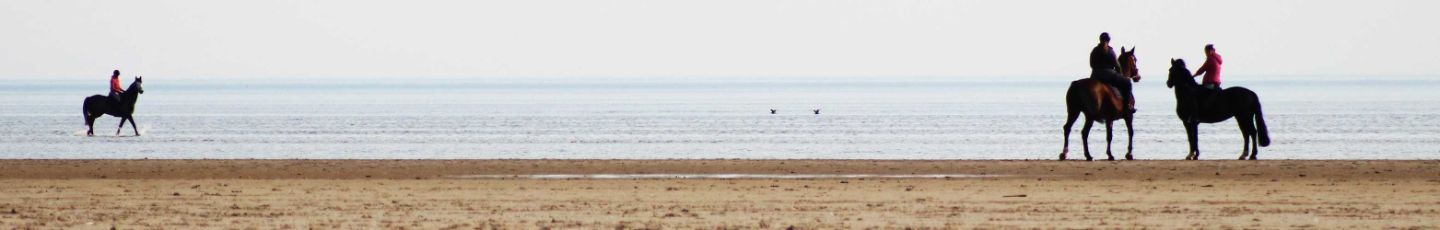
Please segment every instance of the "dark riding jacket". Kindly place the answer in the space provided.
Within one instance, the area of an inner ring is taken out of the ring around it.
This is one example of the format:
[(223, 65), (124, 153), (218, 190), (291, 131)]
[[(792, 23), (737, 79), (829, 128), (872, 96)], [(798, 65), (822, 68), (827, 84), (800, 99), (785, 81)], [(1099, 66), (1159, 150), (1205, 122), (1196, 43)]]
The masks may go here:
[(1107, 70), (1114, 71), (1118, 73), (1119, 69), (1117, 58), (1112, 49), (1108, 49), (1108, 47), (1101, 45), (1097, 45), (1092, 51), (1090, 55), (1090, 66), (1094, 71)]

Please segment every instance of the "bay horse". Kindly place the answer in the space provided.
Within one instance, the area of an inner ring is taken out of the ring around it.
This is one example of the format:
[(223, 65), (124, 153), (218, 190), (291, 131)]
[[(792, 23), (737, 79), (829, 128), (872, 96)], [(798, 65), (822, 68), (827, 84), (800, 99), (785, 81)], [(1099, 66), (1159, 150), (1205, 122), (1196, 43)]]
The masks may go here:
[[(1106, 127), (1106, 152), (1109, 160), (1115, 160), (1111, 150), (1111, 143), (1113, 135), (1113, 121), (1118, 120), (1123, 120), (1127, 130), (1129, 142), (1125, 156), (1127, 160), (1133, 160), (1133, 138), (1134, 132), (1132, 127), (1133, 113), (1129, 112), (1131, 105), (1126, 104), (1117, 90), (1098, 80), (1091, 78), (1086, 78), (1072, 81), (1066, 95), (1067, 120), (1063, 127), (1064, 131), (1064, 148), (1059, 156), (1059, 160), (1066, 160), (1069, 146), (1069, 137), (1072, 126), (1080, 114), (1085, 114), (1085, 123), (1081, 131), (1082, 142), (1086, 161), (1093, 160), (1088, 147), (1088, 140), (1089, 132), (1094, 122), (1098, 121), (1104, 123)], [(1128, 52), (1121, 46), (1121, 55), (1117, 58), (1122, 76), (1136, 82), (1141, 79), (1136, 65), (1137, 59), (1134, 46)]]
[(1270, 140), (1267, 127), (1263, 118), (1262, 107), (1256, 93), (1244, 87), (1229, 87), (1217, 92), (1202, 87), (1196, 83), (1191, 72), (1185, 65), (1184, 61), (1180, 59), (1172, 59), (1168, 79), (1166, 83), (1167, 87), (1173, 88), (1177, 102), (1176, 112), (1185, 127), (1190, 148), (1185, 160), (1198, 160), (1199, 155), (1198, 142), (1198, 124), (1203, 123), (1215, 123), (1225, 121), (1232, 117), (1236, 118), (1244, 140), (1242, 153), (1238, 160), (1256, 160), (1260, 146), (1269, 146)]
[(129, 121), (136, 136), (141, 136), (135, 124), (133, 117), (134, 107), (139, 95), (144, 93), (142, 77), (136, 77), (126, 90), (119, 95), (122, 101), (117, 101), (105, 95), (95, 95), (85, 98), (82, 109), (83, 115), (85, 119), (85, 123), (88, 127), (87, 136), (94, 136), (93, 126), (94, 122), (97, 118), (107, 114), (113, 116), (121, 118), (120, 124), (116, 134), (118, 136), (123, 129), (125, 122)]

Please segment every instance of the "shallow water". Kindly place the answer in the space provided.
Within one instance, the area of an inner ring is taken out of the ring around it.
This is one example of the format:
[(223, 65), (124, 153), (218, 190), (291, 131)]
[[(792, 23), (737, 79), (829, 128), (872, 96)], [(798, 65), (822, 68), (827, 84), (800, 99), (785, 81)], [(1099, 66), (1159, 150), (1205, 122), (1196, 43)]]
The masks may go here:
[[(143, 137), (134, 137), (130, 127), (115, 137), (116, 117), (97, 119), (96, 137), (85, 137), (80, 105), (83, 97), (104, 91), (104, 82), (0, 82), (0, 158), (479, 158), (622, 158), (626, 159), (693, 158), (988, 159), (1054, 159), (1061, 150), (1065, 80), (990, 81), (919, 79), (873, 80), (501, 80), (350, 81), (341, 83), (301, 80), (246, 83), (150, 78), (138, 105), (137, 120)], [(1260, 94), (1273, 144), (1261, 149), (1261, 159), (1440, 159), (1440, 92), (1440, 81), (1418, 80), (1314, 81), (1236, 79), (1226, 84), (1246, 86)], [(1181, 159), (1187, 150), (1183, 129), (1173, 112), (1174, 98), (1162, 82), (1143, 82), (1136, 85), (1140, 111), (1136, 119), (1135, 156), (1140, 159)], [(1242, 140), (1234, 121), (1202, 125), (1201, 141), (1202, 159), (1232, 159), (1239, 156)], [(1104, 128), (1098, 123), (1091, 136), (1092, 154), (1104, 159)], [(1079, 123), (1071, 137), (1072, 158), (1081, 158)], [(1123, 124), (1116, 123), (1115, 150), (1123, 158), (1124, 139)]]

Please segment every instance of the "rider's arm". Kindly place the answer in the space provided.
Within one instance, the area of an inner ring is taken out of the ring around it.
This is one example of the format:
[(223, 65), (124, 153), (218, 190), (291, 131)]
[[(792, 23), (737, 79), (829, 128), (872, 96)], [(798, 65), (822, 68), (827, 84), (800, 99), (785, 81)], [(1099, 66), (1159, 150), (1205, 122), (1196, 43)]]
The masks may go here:
[(1197, 69), (1197, 70), (1192, 77), (1197, 77), (1211, 70), (1212, 69), (1214, 64), (1207, 58), (1207, 61), (1203, 63), (1201, 67)]

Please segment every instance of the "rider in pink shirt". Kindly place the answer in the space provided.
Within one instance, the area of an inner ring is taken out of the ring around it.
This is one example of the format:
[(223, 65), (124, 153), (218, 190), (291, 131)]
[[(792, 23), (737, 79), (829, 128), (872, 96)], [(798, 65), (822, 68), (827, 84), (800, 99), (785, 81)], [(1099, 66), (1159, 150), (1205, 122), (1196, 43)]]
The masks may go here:
[(1220, 79), (1221, 66), (1223, 63), (1221, 56), (1217, 53), (1212, 44), (1208, 44), (1205, 46), (1206, 60), (1198, 70), (1194, 74), (1194, 76), (1199, 76), (1204, 75), (1202, 82), (1202, 86), (1212, 90), (1221, 88), (1220, 87), (1221, 80)]
[(121, 101), (120, 96), (124, 91), (120, 86), (120, 82), (119, 77), (120, 73), (118, 70), (114, 70), (111, 77), (110, 84), (110, 88), (109, 97), (117, 101)]
[[(1221, 57), (1215, 50), (1212, 43), (1205, 46), (1206, 60), (1199, 68), (1192, 77), (1204, 75), (1201, 86), (1213, 91), (1204, 95), (1210, 96), (1202, 96), (1201, 100), (1208, 101), (1208, 98), (1216, 93), (1220, 92), (1220, 72), (1223, 61)], [(1191, 117), (1185, 122), (1192, 123), (1198, 123), (1199, 110), (1203, 107), (1200, 102), (1191, 105)]]

